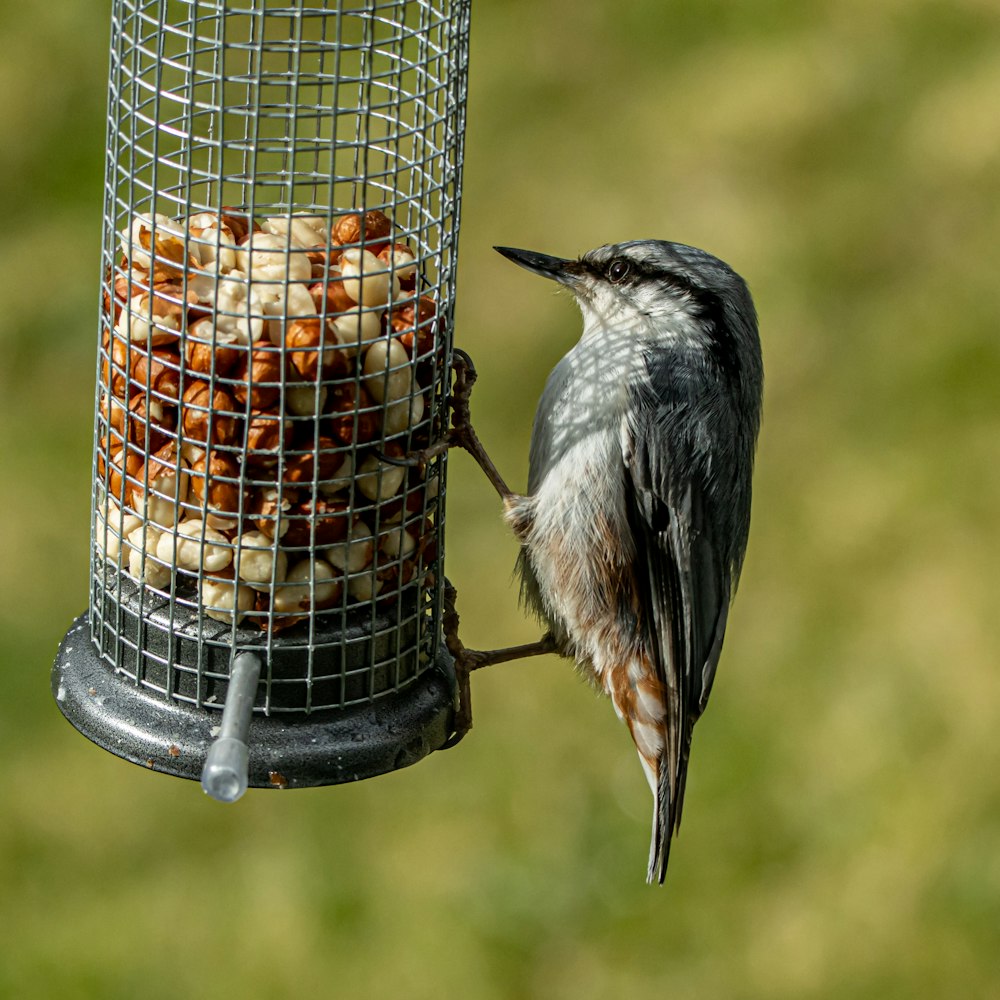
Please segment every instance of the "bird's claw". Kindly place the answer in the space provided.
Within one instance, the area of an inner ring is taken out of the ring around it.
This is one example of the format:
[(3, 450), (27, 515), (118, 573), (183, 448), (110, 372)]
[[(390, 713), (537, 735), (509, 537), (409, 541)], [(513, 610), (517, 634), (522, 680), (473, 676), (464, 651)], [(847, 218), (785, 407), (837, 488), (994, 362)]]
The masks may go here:
[(452, 423), (453, 429), (461, 429), (471, 426), (470, 408), (471, 391), (478, 378), (478, 374), (470, 356), (464, 350), (453, 348), (452, 367), (455, 377), (450, 400), (452, 412)]
[(513, 494), (496, 469), (479, 439), (472, 425), (470, 411), (470, 395), (478, 376), (471, 358), (464, 350), (454, 348), (452, 362), (454, 382), (448, 397), (448, 404), (451, 410), (450, 428), (436, 441), (424, 448), (401, 457), (390, 457), (375, 449), (376, 456), (387, 464), (406, 467), (422, 466), (454, 447), (460, 447), (474, 458), (502, 498), (508, 498)]
[(378, 449), (373, 449), (377, 458), (387, 464), (402, 467), (420, 467), (454, 447), (471, 448), (475, 439), (471, 424), (470, 401), (472, 388), (478, 377), (474, 364), (470, 356), (461, 349), (453, 348), (452, 368), (455, 378), (448, 400), (451, 411), (451, 426), (443, 436), (426, 447), (399, 457), (388, 455)]
[(460, 658), (462, 671), (469, 672), (490, 665), (491, 662), (488, 651), (473, 650), (463, 646)]
[(454, 380), (448, 401), (451, 412), (451, 427), (438, 441), (416, 453), (424, 462), (453, 447), (469, 447), (472, 437), (470, 402), (472, 389), (479, 376), (470, 356), (463, 350), (454, 347), (451, 366), (454, 374)]
[(429, 449), (411, 452), (401, 457), (391, 456), (377, 448), (372, 448), (371, 451), (380, 462), (390, 465), (407, 468), (418, 467), (426, 463), (429, 459), (426, 454)]
[(446, 577), (443, 598), (442, 630), (446, 648), (453, 659), (456, 683), (456, 696), (453, 732), (442, 748), (449, 748), (457, 744), (472, 727), (472, 711), (470, 675), (472, 671), (492, 665), (550, 653), (560, 653), (560, 645), (552, 632), (547, 632), (536, 642), (493, 650), (476, 650), (467, 648), (458, 636), (460, 621), (456, 606), (457, 591)]

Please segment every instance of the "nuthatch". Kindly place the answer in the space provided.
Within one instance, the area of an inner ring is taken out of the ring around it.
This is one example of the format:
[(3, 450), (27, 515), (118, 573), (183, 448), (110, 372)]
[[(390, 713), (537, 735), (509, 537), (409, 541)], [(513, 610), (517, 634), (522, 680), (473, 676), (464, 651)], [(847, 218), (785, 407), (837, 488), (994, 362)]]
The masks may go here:
[(573, 261), (522, 250), (496, 247), (505, 258), (571, 289), (584, 315), (583, 336), (550, 374), (533, 423), (527, 496), (509, 492), (471, 432), (452, 441), (470, 449), (504, 497), (505, 517), (521, 544), (522, 597), (549, 628), (542, 642), (478, 657), (473, 666), (550, 650), (573, 659), (611, 699), (618, 716), (628, 725), (655, 800), (647, 880), (664, 881), (672, 836), (679, 826), (693, 726), (704, 710), (714, 681), (731, 601), (741, 569), (749, 531), (753, 458), (760, 420), (763, 374), (755, 310), (745, 282), (726, 264), (703, 250), (652, 239), (600, 247)]

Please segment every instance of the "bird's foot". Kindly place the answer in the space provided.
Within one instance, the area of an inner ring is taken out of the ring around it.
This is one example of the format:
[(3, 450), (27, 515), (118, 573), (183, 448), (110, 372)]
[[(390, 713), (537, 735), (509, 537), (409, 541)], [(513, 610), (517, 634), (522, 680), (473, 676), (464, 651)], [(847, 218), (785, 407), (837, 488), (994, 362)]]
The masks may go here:
[(459, 447), (468, 452), (480, 466), (501, 497), (506, 500), (513, 495), (500, 475), (478, 437), (471, 422), (470, 401), (472, 389), (478, 376), (471, 358), (465, 351), (455, 348), (453, 352), (452, 365), (454, 382), (448, 399), (451, 411), (451, 427), (442, 437), (425, 448), (411, 453), (401, 458), (381, 457), (391, 464), (409, 466), (421, 466), (452, 448)]
[(490, 665), (557, 652), (557, 647), (555, 641), (551, 633), (547, 633), (540, 639), (531, 643), (491, 650), (471, 650), (463, 647), (463, 667), (470, 672)]
[(472, 727), (471, 687), (469, 678), (472, 671), (495, 664), (558, 651), (556, 641), (551, 633), (547, 633), (537, 642), (487, 651), (468, 649), (458, 636), (459, 618), (455, 604), (457, 593), (451, 582), (445, 579), (443, 626), (446, 647), (453, 658), (458, 689), (458, 700), (453, 727), (453, 734), (445, 744), (445, 748), (456, 745)]

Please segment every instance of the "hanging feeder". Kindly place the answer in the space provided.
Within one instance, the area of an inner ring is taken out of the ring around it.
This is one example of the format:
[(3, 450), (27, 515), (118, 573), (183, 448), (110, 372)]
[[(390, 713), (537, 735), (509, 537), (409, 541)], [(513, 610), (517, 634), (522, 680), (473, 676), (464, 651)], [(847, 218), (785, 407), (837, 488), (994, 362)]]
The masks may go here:
[(57, 704), (72, 724), (100, 747), (155, 770), (198, 780), (218, 799), (233, 800), (247, 787), (323, 785), (363, 778), (411, 764), (446, 743), (453, 734), (456, 690), (454, 666), (442, 642), (446, 454), (411, 468), (397, 463), (438, 438), (447, 424), (468, 53), (469, 0), (362, 0), (311, 4), (262, 0), (114, 0), (93, 465), (89, 607), (64, 637), (51, 676)]

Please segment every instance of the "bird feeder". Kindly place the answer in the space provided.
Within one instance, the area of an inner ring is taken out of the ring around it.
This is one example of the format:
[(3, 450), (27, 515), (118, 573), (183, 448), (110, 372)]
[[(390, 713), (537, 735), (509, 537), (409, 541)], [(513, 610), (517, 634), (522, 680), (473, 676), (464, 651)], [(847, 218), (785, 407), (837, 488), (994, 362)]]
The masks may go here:
[(89, 607), (64, 637), (51, 677), (58, 706), (73, 725), (101, 747), (151, 769), (198, 780), (218, 799), (233, 800), (247, 787), (297, 787), (357, 780), (410, 764), (447, 743), (453, 729), (456, 675), (442, 641), (446, 453), (414, 466), (400, 463), (441, 436), (447, 420), (468, 58), (469, 0), (235, 0), (113, 0), (96, 394), (95, 398)]

